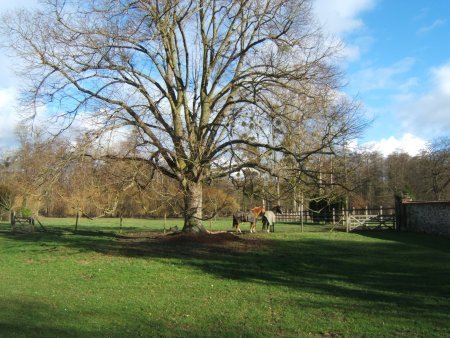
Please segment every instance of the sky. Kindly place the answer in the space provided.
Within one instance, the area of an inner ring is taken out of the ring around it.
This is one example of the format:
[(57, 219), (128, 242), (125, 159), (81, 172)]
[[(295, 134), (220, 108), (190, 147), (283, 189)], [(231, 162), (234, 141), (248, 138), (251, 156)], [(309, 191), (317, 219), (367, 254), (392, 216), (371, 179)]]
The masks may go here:
[[(450, 137), (450, 0), (315, 0), (314, 11), (318, 22), (329, 36), (343, 43), (343, 49), (339, 61), (345, 76), (346, 86), (342, 89), (345, 93), (361, 102), (363, 112), (372, 122), (361, 138), (356, 141), (357, 145), (387, 155), (396, 151), (404, 151), (412, 155), (416, 154), (426, 146), (427, 142), (442, 136)], [(17, 61), (0, 50), (0, 152), (13, 147), (15, 143), (14, 128), (20, 119), (17, 102), (20, 79), (16, 77), (11, 69)], [(28, 7), (37, 5), (37, 0), (0, 0), (0, 12), (18, 7)]]
[(373, 121), (358, 144), (381, 152), (385, 155), (400, 150), (405, 151), (413, 155), (425, 147), (426, 143), (443, 136), (450, 137), (450, 0), (431, 0), (427, 1), (407, 0), (316, 0), (315, 11), (319, 21), (327, 32), (344, 43), (342, 66), (345, 72), (347, 84), (343, 91), (361, 101), (365, 115)]

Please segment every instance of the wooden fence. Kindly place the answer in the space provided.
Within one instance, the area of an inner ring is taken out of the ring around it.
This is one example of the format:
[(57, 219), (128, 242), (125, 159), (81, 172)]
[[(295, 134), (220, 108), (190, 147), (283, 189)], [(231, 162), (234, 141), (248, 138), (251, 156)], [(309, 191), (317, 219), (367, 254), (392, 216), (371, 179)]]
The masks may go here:
[(385, 208), (381, 207), (375, 209), (371, 208), (355, 209), (357, 208), (347, 209), (341, 209), (323, 210), (317, 211), (309, 210), (301, 212), (287, 212), (277, 215), (277, 222), (284, 223), (325, 223), (334, 224), (341, 223), (345, 221), (347, 222), (351, 217), (359, 219), (363, 219), (378, 218), (383, 219), (383, 215), (391, 219), (395, 212), (395, 208)]

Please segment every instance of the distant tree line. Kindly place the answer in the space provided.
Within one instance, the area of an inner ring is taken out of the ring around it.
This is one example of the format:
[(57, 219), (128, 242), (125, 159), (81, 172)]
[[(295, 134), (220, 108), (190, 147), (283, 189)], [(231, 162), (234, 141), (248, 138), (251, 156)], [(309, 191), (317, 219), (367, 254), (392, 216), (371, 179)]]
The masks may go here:
[(352, 192), (351, 204), (355, 207), (362, 207), (366, 205), (374, 207), (379, 205), (392, 206), (394, 202), (394, 196), (402, 196), (411, 198), (415, 200), (450, 200), (450, 138), (440, 138), (434, 140), (416, 156), (411, 156), (403, 152), (397, 152), (385, 157), (376, 152), (359, 152), (349, 155), (349, 163), (351, 163), (351, 169), (350, 181), (354, 188)]
[[(131, 148), (128, 143), (134, 141), (133, 137), (114, 145), (117, 158), (113, 156), (99, 160), (95, 155), (104, 145), (100, 145), (95, 149), (85, 149), (93, 146), (84, 144), (83, 139), (69, 140), (60, 137), (49, 139), (38, 133), (23, 132), (20, 136), (20, 146), (16, 151), (0, 154), (0, 212), (4, 217), (11, 209), (48, 216), (59, 217), (82, 215), (89, 217), (181, 217), (183, 209), (183, 195), (176, 182), (131, 154), (120, 153)], [(312, 156), (305, 164), (305, 168), (300, 172), (290, 167), (289, 157), (273, 160), (271, 174), (248, 169), (203, 186), (204, 218), (228, 215), (239, 209), (245, 210), (257, 205), (263, 205), (267, 208), (281, 204), (285, 210), (296, 211), (334, 207), (341, 208), (364, 208), (393, 207), (395, 196), (408, 196), (417, 200), (450, 200), (450, 139), (442, 138), (434, 141), (416, 157), (400, 152), (384, 157), (378, 152), (351, 151), (344, 146), (333, 155)]]

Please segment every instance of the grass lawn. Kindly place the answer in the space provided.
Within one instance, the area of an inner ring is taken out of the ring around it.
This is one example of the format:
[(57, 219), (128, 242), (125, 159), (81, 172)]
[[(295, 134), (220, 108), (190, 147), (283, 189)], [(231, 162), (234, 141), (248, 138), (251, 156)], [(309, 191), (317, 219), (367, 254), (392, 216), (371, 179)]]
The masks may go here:
[[(237, 237), (227, 234), (214, 240), (190, 242), (176, 236), (161, 237), (164, 220), (125, 220), (120, 230), (118, 219), (82, 220), (77, 233), (73, 233), (74, 219), (41, 219), (48, 232), (12, 233), (8, 224), (0, 224), (0, 337), (275, 337), (335, 337), (339, 336), (354, 337), (450, 337), (450, 240), (426, 235), (390, 232), (368, 232), (354, 233), (315, 231), (317, 227), (308, 226), (303, 234), (297, 225), (277, 225), (275, 233), (244, 234)], [(211, 223), (212, 230), (231, 229), (231, 219)], [(181, 226), (180, 220), (167, 220), (166, 227)]]

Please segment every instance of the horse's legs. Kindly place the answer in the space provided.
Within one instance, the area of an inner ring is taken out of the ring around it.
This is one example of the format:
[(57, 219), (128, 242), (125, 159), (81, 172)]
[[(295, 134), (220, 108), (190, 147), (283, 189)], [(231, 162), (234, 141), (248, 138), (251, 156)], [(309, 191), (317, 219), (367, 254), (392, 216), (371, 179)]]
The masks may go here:
[(242, 233), (240, 229), (240, 225), (241, 224), (237, 223), (236, 228), (236, 233)]
[(262, 231), (265, 232), (269, 232), (270, 222), (267, 220), (269, 219), (263, 218), (263, 224)]

